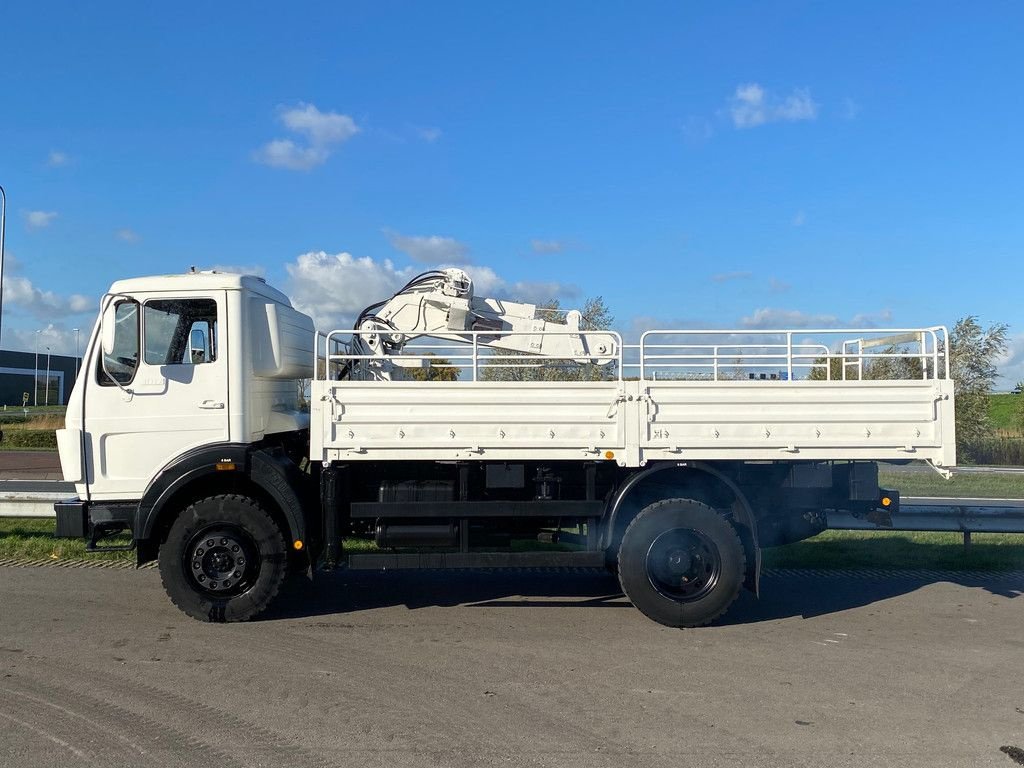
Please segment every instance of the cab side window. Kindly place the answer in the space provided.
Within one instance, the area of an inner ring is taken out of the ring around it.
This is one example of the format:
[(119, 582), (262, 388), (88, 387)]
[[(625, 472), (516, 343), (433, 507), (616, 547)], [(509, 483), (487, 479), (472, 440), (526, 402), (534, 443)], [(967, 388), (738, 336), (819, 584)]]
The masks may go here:
[(103, 364), (97, 368), (97, 383), (103, 386), (123, 386), (132, 383), (138, 366), (139, 334), (139, 319), (138, 304), (131, 301), (123, 301), (115, 307), (115, 327), (114, 348), (112, 354), (104, 355)]
[(169, 299), (148, 301), (144, 307), (144, 359), (148, 365), (194, 365), (212, 362), (217, 359), (217, 303), (211, 299)]

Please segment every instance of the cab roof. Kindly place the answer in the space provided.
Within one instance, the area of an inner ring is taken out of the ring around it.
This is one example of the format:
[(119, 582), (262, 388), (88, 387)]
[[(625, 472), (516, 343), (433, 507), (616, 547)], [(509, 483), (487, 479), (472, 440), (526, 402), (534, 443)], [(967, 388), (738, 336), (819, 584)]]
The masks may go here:
[(244, 289), (290, 306), (290, 301), (286, 295), (267, 284), (263, 278), (257, 276), (211, 270), (207, 271), (130, 278), (114, 282), (111, 286), (109, 292), (133, 295), (137, 293), (179, 293), (204, 290), (240, 290)]

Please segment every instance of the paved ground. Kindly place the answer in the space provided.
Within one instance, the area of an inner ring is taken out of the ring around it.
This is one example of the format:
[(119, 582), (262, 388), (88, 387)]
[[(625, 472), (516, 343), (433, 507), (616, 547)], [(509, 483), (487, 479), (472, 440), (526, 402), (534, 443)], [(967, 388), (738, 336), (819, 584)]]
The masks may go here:
[(0, 764), (25, 767), (54, 765), (381, 766), (721, 766), (1015, 766), (1001, 747), (1024, 747), (1024, 607), (1022, 575), (947, 582), (942, 574), (923, 576), (777, 573), (765, 579), (766, 598), (744, 600), (723, 626), (675, 632), (649, 622), (620, 598), (614, 579), (600, 573), (343, 573), (324, 577), (316, 590), (294, 585), (279, 609), (265, 620), (243, 625), (204, 625), (183, 617), (164, 599), (156, 572), (0, 567)]
[(63, 477), (60, 467), (58, 454), (54, 451), (0, 451), (0, 478), (8, 480), (49, 480), (62, 481)]

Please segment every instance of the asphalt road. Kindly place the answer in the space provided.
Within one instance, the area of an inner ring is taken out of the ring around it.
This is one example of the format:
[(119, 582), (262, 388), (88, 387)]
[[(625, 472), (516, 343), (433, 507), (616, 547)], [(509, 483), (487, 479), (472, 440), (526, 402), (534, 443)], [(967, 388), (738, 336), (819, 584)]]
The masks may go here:
[(163, 595), (157, 572), (88, 569), (0, 567), (0, 765), (23, 767), (60, 765), (233, 766), (645, 766), (998, 766), (1013, 768), (1014, 762), (1001, 748), (1024, 747), (1024, 598), (1024, 576), (960, 577), (952, 583), (943, 575), (773, 573), (765, 579), (763, 600), (743, 599), (723, 625), (695, 630), (670, 630), (651, 623), (620, 598), (615, 580), (603, 573), (340, 573), (324, 577), (316, 588), (296, 582), (270, 617), (246, 625), (205, 625), (181, 616)]

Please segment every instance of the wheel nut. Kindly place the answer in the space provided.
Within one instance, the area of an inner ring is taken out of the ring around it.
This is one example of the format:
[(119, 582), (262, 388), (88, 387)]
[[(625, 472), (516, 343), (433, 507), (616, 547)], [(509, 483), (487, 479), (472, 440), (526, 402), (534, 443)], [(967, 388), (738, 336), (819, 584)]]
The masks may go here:
[(245, 564), (245, 562), (244, 558), (240, 557), (237, 560), (238, 565), (241, 566)]
[(215, 581), (211, 581), (210, 583), (210, 587), (212, 588), (216, 588), (217, 586), (217, 582)]
[(209, 547), (213, 547), (215, 543), (213, 539), (209, 539), (207, 542), (207, 546)]
[(205, 551), (201, 548), (197, 549), (196, 554), (199, 558), (203, 556)]
[(197, 559), (193, 564), (193, 568), (197, 570), (201, 568), (201, 564)]
[(230, 583), (230, 581), (228, 580), (224, 580), (223, 583), (223, 587), (225, 588), (229, 587)]
[(220, 540), (220, 544), (223, 546), (227, 544), (227, 539), (225, 538), (221, 538)]
[(231, 551), (234, 552), (238, 552), (239, 550), (239, 546), (236, 544), (231, 547)]
[(233, 572), (232, 576), (235, 578), (239, 578), (240, 576), (240, 572), (236, 570), (236, 571)]
[(200, 582), (204, 582), (206, 580), (206, 576), (202, 574), (201, 573), (198, 577), (198, 579)]

